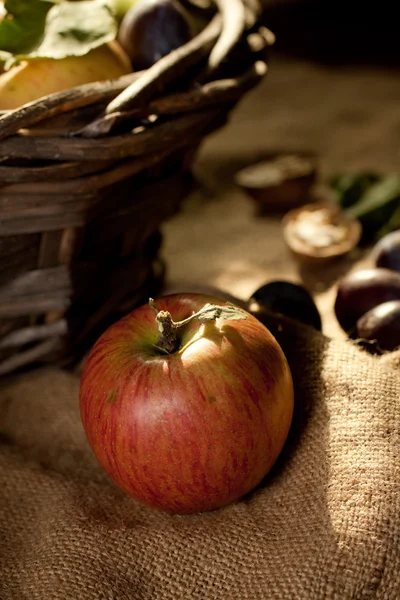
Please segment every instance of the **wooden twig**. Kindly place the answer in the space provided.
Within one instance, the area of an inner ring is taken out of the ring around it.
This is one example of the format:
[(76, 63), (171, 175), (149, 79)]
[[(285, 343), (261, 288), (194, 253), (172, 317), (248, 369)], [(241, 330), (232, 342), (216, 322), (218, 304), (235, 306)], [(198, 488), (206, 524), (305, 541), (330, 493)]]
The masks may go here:
[(246, 28), (246, 11), (242, 0), (214, 0), (222, 17), (222, 27), (221, 34), (210, 54), (208, 64), (211, 71), (217, 69), (221, 63), (227, 56), (239, 41)]
[[(112, 185), (160, 162), (170, 154), (182, 147), (187, 145), (187, 139), (177, 137), (159, 151), (129, 159), (101, 173), (64, 182), (60, 194), (60, 186), (55, 182), (38, 182), (34, 186), (27, 183), (15, 184), (3, 187), (0, 191), (0, 210), (4, 200), (4, 205), (11, 205), (11, 210), (17, 207), (19, 210), (35, 206), (40, 196), (40, 206), (69, 203), (77, 196), (84, 201), (86, 197), (90, 199), (97, 190)], [(191, 142), (197, 139), (195, 129), (185, 129), (191, 136)], [(29, 193), (35, 194), (36, 198), (29, 197)], [(213, 111), (212, 116), (218, 114)]]
[(117, 112), (138, 106), (146, 102), (157, 93), (159, 93), (170, 83), (176, 80), (186, 72), (188, 68), (196, 64), (206, 56), (218, 38), (221, 30), (221, 20), (217, 15), (201, 33), (187, 43), (162, 58), (146, 71), (142, 75), (115, 98), (110, 103), (106, 108), (105, 114)]
[(63, 231), (60, 243), (58, 257), (59, 262), (64, 265), (69, 265), (77, 254), (82, 245), (83, 239), (82, 231), (78, 228), (67, 228)]
[(71, 304), (71, 299), (62, 295), (53, 297), (50, 297), (44, 293), (38, 297), (34, 296), (30, 297), (28, 296), (23, 300), (15, 300), (11, 302), (0, 304), (0, 318), (8, 318), (29, 315), (42, 315), (51, 311), (63, 311), (68, 309)]
[[(26, 220), (37, 218), (56, 217), (66, 213), (80, 213), (88, 211), (96, 202), (94, 194), (81, 196), (77, 194), (75, 197), (63, 198), (60, 203), (56, 189), (57, 184), (50, 184), (55, 188), (51, 197), (52, 202), (42, 203), (43, 196), (39, 194), (27, 199), (25, 195), (16, 195), (17, 206), (13, 206), (13, 198), (10, 194), (8, 198), (11, 202), (6, 210), (2, 210), (1, 221), (1, 227), (7, 226), (7, 222), (19, 219), (23, 215)], [(0, 204), (2, 199), (0, 195)]]
[(84, 107), (74, 109), (54, 116), (44, 121), (29, 126), (29, 128), (23, 127), (17, 132), (22, 135), (30, 135), (35, 137), (39, 136), (68, 137), (72, 132), (86, 124), (97, 117), (104, 108), (107, 103), (100, 101)]
[(252, 27), (260, 18), (262, 14), (263, 10), (262, 4), (261, 4), (260, 0), (243, 0), (244, 5), (247, 11), (248, 17), (248, 27)]
[(53, 354), (58, 350), (62, 348), (62, 337), (56, 337), (41, 343), (28, 350), (16, 354), (5, 360), (0, 363), (0, 377), (25, 366), (33, 363), (42, 359), (47, 355)]
[[(82, 205), (82, 211), (68, 212), (68, 202), (62, 210), (58, 210), (56, 214), (46, 215), (35, 215), (27, 217), (23, 211), (20, 217), (8, 220), (0, 220), (0, 235), (7, 235), (26, 234), (40, 232), (52, 232), (62, 229), (82, 227), (96, 217), (101, 209), (101, 196), (97, 196), (97, 188), (93, 189), (96, 184), (100, 189), (104, 186), (104, 182), (108, 177), (108, 185), (111, 185), (107, 173), (91, 178), (63, 183), (72, 187), (70, 193), (78, 195)], [(112, 175), (116, 181), (124, 180), (128, 175), (128, 170), (130, 175), (134, 174), (161, 163), (172, 153), (187, 145), (187, 141), (183, 138), (179, 144), (177, 140), (162, 152), (155, 153), (149, 156), (140, 157), (116, 167)], [(54, 201), (54, 196), (57, 192), (54, 188), (50, 191), (49, 184), (44, 183), (40, 186), (48, 186), (42, 191), (41, 202), (45, 198), (44, 191), (48, 193), (50, 207)], [(138, 215), (138, 219), (142, 218), (143, 206), (137, 206), (137, 193), (134, 194), (134, 206)], [(88, 205), (86, 196), (81, 194), (82, 190), (92, 188), (93, 194)], [(192, 135), (191, 142), (194, 146), (198, 145), (202, 137), (197, 133)], [(20, 202), (27, 201), (26, 193), (14, 198), (20, 198)], [(12, 200), (14, 196), (8, 196)], [(152, 191), (147, 192), (151, 195)]]
[(16, 277), (9, 283), (0, 287), (0, 303), (20, 299), (26, 296), (41, 295), (46, 289), (46, 293), (50, 296), (56, 293), (61, 293), (67, 295), (71, 292), (71, 279), (67, 267), (64, 265), (57, 267), (28, 271)]
[(276, 39), (275, 35), (271, 30), (264, 26), (261, 26), (258, 30), (259, 35), (261, 35), (264, 39), (268, 47), (269, 46), (273, 46), (275, 43)]
[(6, 221), (0, 221), (0, 235), (5, 236), (10, 236), (24, 234), (30, 234), (54, 231), (70, 227), (81, 227), (87, 224), (90, 219), (82, 212), (66, 212), (55, 215), (27, 218), (22, 216), (18, 219)]
[(117, 79), (81, 85), (61, 92), (55, 93), (26, 104), (20, 108), (12, 111), (7, 112), (0, 117), (0, 140), (4, 139), (16, 133), (21, 129), (30, 127), (32, 125), (63, 113), (71, 111), (77, 108), (82, 108), (95, 103), (106, 101), (113, 98), (142, 75), (142, 71), (125, 75)]
[(131, 156), (137, 156), (148, 153), (153, 153), (174, 142), (180, 135), (188, 137), (198, 128), (206, 127), (207, 123), (219, 112), (217, 107), (204, 112), (185, 115), (176, 120), (158, 125), (156, 130), (144, 128), (134, 135), (130, 133), (102, 141), (77, 138), (60, 139), (51, 137), (41, 137), (37, 138), (16, 136), (3, 140), (0, 144), (0, 154), (6, 155), (12, 158), (29, 158), (33, 156), (37, 159), (54, 160), (61, 159), (74, 161), (117, 160)]
[[(37, 265), (38, 269), (50, 268), (58, 265), (59, 259), (59, 252), (61, 240), (63, 235), (63, 231), (43, 232), (40, 237), (39, 253), (37, 259)], [(1, 203), (0, 208), (1, 210)]]
[(100, 164), (98, 160), (93, 162), (87, 161), (58, 163), (47, 166), (39, 167), (32, 167), (26, 166), (22, 167), (4, 166), (0, 166), (0, 184), (13, 183), (22, 183), (26, 182), (33, 183), (37, 182), (54, 181), (60, 182), (66, 180), (98, 172), (100, 167), (105, 169), (112, 164), (111, 160), (105, 161)]
[(259, 61), (252, 66), (245, 74), (237, 78), (213, 81), (195, 90), (171, 95), (157, 99), (147, 105), (133, 110), (108, 114), (89, 124), (77, 133), (85, 138), (99, 138), (109, 134), (125, 121), (152, 115), (175, 115), (195, 111), (210, 106), (224, 105), (236, 100), (245, 92), (257, 84), (266, 72), (266, 64)]
[(4, 337), (0, 341), (0, 349), (10, 348), (22, 346), (30, 343), (48, 338), (55, 335), (59, 336), (68, 334), (68, 325), (66, 319), (62, 319), (54, 323), (27, 327), (26, 327), (11, 333)]

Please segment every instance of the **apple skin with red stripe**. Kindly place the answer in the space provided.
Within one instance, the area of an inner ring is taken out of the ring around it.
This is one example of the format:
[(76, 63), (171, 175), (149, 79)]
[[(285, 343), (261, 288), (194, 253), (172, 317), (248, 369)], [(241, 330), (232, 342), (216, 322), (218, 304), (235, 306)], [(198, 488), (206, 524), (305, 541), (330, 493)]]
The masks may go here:
[[(217, 509), (238, 500), (253, 490), (268, 473), (283, 448), (292, 420), (294, 398), (292, 377), (284, 353), (276, 340), (264, 325), (247, 312), (244, 319), (201, 323), (195, 320), (184, 326), (180, 332), (178, 350), (166, 355), (157, 348), (158, 332), (154, 308), (147, 304), (136, 309), (109, 328), (97, 341), (88, 355), (82, 374), (80, 390), (80, 406), (82, 422), (89, 442), (100, 464), (117, 486), (138, 501), (156, 509), (178, 514), (186, 514)], [(226, 301), (199, 294), (176, 294), (159, 298), (156, 303), (158, 310), (168, 311), (175, 322), (184, 320), (208, 303), (225, 307)]]

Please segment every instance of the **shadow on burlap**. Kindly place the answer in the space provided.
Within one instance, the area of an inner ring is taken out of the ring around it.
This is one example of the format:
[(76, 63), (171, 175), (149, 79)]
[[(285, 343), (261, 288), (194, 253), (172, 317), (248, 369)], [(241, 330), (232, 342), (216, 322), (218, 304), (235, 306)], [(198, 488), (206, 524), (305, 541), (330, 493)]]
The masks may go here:
[(203, 515), (171, 516), (151, 511), (123, 495), (102, 473), (90, 451), (81, 426), (78, 407), (78, 376), (53, 369), (40, 370), (1, 384), (0, 391), (0, 600), (278, 600), (367, 599), (398, 600), (400, 596), (400, 375), (394, 355), (387, 359), (371, 357), (346, 342), (330, 341), (306, 328), (275, 321), (270, 325), (289, 358), (296, 388), (296, 408), (291, 434), (277, 465), (259, 488), (243, 500), (227, 508)]

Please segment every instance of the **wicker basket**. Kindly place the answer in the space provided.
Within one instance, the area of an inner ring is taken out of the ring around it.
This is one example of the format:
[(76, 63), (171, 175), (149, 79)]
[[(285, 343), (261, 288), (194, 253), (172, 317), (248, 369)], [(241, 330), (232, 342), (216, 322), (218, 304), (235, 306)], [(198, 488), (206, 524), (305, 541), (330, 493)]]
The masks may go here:
[(242, 96), (266, 74), (266, 51), (272, 40), (270, 32), (259, 25), (260, 7), (256, 0), (215, 0), (215, 13), (204, 30), (187, 44), (164, 58), (148, 70), (109, 81), (86, 85), (48, 96), (0, 116), (0, 375), (29, 365), (46, 362), (70, 363), (80, 357), (106, 325), (159, 291), (164, 271), (159, 255), (161, 241), (160, 224), (175, 213), (188, 190), (188, 179), (185, 174), (199, 145), (206, 135), (224, 124), (230, 111)]

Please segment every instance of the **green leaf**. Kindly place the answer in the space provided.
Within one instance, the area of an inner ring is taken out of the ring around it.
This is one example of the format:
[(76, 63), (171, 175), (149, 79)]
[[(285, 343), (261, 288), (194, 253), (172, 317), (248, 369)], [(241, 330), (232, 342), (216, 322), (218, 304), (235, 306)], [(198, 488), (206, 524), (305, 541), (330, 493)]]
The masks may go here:
[[(62, 1), (61, 3), (49, 2), (45, 0), (8, 0), (6, 7), (13, 16), (12, 20), (6, 18), (0, 25), (0, 49), (13, 54), (15, 61), (29, 60), (44, 58), (61, 59), (70, 56), (81, 56), (86, 54), (91, 50), (115, 39), (117, 32), (117, 22), (110, 7), (105, 0), (86, 0), (79, 2)], [(5, 22), (13, 23), (12, 28), (9, 24), (3, 30), (1, 26)], [(36, 5), (36, 12), (33, 11), (33, 5)]]
[(54, 1), (38, 0), (6, 0), (4, 7), (6, 10), (6, 14), (4, 18), (0, 23), (0, 50), (13, 54), (30, 52), (41, 39), (44, 33), (47, 14), (54, 5)]
[(400, 229), (400, 204), (394, 210), (390, 218), (382, 227), (378, 232), (377, 237), (378, 239), (397, 229)]
[(370, 187), (379, 180), (379, 176), (374, 173), (366, 173), (348, 174), (344, 174), (336, 175), (330, 179), (329, 183), (331, 187), (336, 193), (339, 205), (343, 208), (347, 208), (357, 203), (368, 189)]
[(234, 305), (229, 303), (224, 306), (214, 305), (208, 303), (197, 313), (194, 315), (201, 322), (213, 321), (219, 318), (225, 320), (244, 320), (248, 318), (248, 316), (245, 311)]
[(363, 242), (371, 242), (384, 231), (391, 230), (393, 226), (392, 223), (393, 216), (399, 207), (400, 199), (400, 175), (396, 174), (383, 176), (377, 183), (370, 186), (356, 203), (352, 206), (346, 209), (345, 212), (350, 217), (359, 219), (362, 225), (363, 233)]
[(388, 175), (381, 180), (370, 187), (361, 198), (359, 201), (346, 211), (348, 215), (355, 218), (359, 218), (378, 209), (382, 208), (400, 198), (400, 176), (396, 174), (392, 175)]

